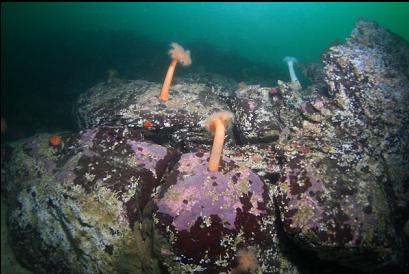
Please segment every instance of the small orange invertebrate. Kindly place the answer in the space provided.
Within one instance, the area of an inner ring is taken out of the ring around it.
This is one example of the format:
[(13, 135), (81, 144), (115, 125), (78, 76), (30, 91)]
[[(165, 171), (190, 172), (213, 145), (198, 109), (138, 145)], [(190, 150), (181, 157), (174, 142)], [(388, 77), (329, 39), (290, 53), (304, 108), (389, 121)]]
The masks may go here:
[(148, 120), (146, 121), (145, 122), (144, 120), (143, 127), (149, 129), (153, 126), (153, 122), (152, 122)]
[(248, 249), (241, 249), (243, 250), (239, 250), (237, 255), (239, 264), (238, 265), (238, 266), (233, 269), (232, 268), (231, 274), (237, 274), (241, 273), (246, 272), (254, 273), (258, 267), (258, 264), (256, 254), (254, 250)]
[(57, 135), (53, 135), (49, 137), (49, 144), (54, 147), (58, 147), (61, 143), (61, 136)]

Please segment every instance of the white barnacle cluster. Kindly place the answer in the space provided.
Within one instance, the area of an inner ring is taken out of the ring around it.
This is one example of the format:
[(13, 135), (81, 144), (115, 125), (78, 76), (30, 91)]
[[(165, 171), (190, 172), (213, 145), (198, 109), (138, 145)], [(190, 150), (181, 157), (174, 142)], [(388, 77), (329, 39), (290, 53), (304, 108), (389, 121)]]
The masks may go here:
[(92, 182), (95, 178), (96, 176), (93, 174), (89, 174), (91, 173), (86, 172), (84, 176), (85, 178), (88, 182)]
[(229, 255), (225, 255), (228, 257), (226, 258), (224, 257), (223, 259), (221, 255), (220, 255), (218, 260), (215, 261), (215, 263), (217, 266), (226, 267), (229, 265), (228, 256)]
[(133, 176), (129, 179), (130, 183), (127, 187), (128, 191), (124, 192), (121, 197), (124, 203), (128, 202), (133, 196), (134, 198), (136, 194), (138, 189), (139, 189), (140, 178), (139, 177), (135, 178), (135, 176)]
[(204, 216), (203, 219), (203, 224), (202, 222), (201, 226), (210, 227), (212, 223), (211, 224), (211, 220), (210, 216)]
[(228, 235), (224, 235), (222, 239), (220, 241), (220, 246), (224, 247), (233, 246), (234, 242), (234, 238)]

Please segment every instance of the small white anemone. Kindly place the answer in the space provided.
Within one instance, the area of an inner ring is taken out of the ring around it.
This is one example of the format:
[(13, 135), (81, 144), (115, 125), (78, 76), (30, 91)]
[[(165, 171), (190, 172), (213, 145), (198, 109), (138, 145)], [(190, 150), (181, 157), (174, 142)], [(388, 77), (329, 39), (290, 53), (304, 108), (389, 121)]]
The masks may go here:
[(298, 81), (298, 79), (295, 73), (294, 68), (294, 63), (296, 63), (298, 62), (296, 58), (294, 57), (288, 56), (283, 59), (283, 62), (286, 62), (288, 66), (291, 79), (291, 83), (292, 82)]

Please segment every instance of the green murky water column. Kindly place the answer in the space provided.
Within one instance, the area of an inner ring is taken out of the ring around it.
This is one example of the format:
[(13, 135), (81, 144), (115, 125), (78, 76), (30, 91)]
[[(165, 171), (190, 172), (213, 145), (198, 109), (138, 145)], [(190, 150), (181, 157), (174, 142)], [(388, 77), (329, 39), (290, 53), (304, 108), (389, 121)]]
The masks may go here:
[(129, 30), (146, 35), (153, 39), (167, 43), (176, 41), (182, 44), (191, 41), (204, 40), (227, 52), (231, 51), (239, 54), (253, 61), (269, 64), (278, 64), (285, 55), (292, 55), (305, 62), (319, 59), (323, 51), (336, 41), (342, 42), (352, 29), (357, 18), (375, 20), (383, 26), (409, 40), (409, 3), (46, 3), (2, 4), (2, 35), (8, 32), (31, 33), (50, 30), (73, 31), (89, 30), (94, 31)]

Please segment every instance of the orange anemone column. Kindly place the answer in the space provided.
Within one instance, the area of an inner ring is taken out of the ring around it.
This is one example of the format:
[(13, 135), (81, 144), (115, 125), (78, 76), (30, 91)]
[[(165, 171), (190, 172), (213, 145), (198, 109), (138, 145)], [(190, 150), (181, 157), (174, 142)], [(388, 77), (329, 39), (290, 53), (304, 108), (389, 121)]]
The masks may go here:
[(168, 69), (165, 79), (160, 95), (159, 99), (165, 102), (169, 100), (169, 91), (173, 77), (176, 66), (179, 60), (173, 59)]

